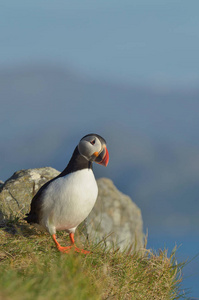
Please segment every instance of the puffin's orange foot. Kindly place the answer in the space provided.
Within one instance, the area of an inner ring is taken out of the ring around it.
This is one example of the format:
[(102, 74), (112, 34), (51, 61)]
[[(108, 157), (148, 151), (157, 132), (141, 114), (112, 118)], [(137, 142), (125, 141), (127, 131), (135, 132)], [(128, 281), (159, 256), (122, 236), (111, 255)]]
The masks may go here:
[(91, 253), (92, 252), (82, 249), (81, 249), (75, 246), (74, 249), (75, 251), (80, 253), (87, 254)]
[(56, 239), (55, 233), (54, 235), (53, 233), (52, 237), (55, 243), (58, 250), (63, 253), (69, 253), (71, 250), (72, 249), (77, 252), (85, 254), (89, 254), (90, 252), (91, 251), (84, 250), (79, 248), (75, 246), (74, 241), (75, 243), (74, 238), (74, 233), (70, 233), (70, 237), (72, 245), (71, 246), (63, 247), (60, 245)]
[(64, 253), (69, 253), (69, 252), (74, 250), (76, 252), (85, 254), (89, 254), (91, 252), (83, 249), (81, 249), (77, 247), (72, 245), (72, 246), (63, 247), (61, 246), (56, 248), (61, 252)]
[(73, 246), (69, 246), (65, 247), (60, 246), (56, 248), (58, 249), (58, 250), (63, 253), (69, 253), (71, 249)]

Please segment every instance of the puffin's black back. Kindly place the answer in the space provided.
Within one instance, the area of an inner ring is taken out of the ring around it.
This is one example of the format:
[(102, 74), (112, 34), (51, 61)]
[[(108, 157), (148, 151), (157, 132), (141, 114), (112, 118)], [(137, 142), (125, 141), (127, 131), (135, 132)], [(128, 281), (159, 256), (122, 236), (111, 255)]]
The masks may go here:
[(78, 171), (84, 169), (92, 169), (92, 162), (89, 161), (85, 158), (79, 153), (78, 147), (76, 147), (70, 160), (67, 166), (59, 175), (47, 182), (43, 185), (32, 199), (30, 212), (28, 213), (24, 219), (25, 220), (29, 223), (39, 223), (40, 218), (41, 214), (42, 202), (42, 196), (45, 190), (49, 184), (58, 178), (61, 177), (65, 176), (76, 171)]

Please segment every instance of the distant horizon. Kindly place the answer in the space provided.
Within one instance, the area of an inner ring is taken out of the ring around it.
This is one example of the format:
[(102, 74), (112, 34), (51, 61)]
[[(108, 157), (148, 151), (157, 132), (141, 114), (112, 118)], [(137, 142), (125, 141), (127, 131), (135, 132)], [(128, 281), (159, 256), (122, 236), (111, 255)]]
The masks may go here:
[(140, 89), (145, 88), (143, 89), (148, 89), (153, 92), (162, 93), (183, 93), (185, 92), (194, 93), (199, 91), (198, 80), (197, 82), (193, 81), (192, 83), (188, 82), (183, 84), (179, 82), (164, 82), (160, 83), (155, 81), (147, 82), (126, 81), (126, 80), (122, 81), (117, 78), (112, 78), (104, 76), (99, 76), (97, 73), (93, 76), (82, 71), (78, 70), (78, 68), (73, 67), (70, 65), (64, 65), (60, 63), (50, 61), (36, 60), (37, 61), (26, 62), (22, 61), (14, 64), (4, 64), (0, 65), (0, 76), (7, 73), (30, 71), (38, 71), (40, 68), (44, 70), (48, 69), (60, 72), (68, 73), (73, 76), (86, 81), (101, 82), (102, 84), (106, 84), (115, 86), (119, 86), (122, 88), (129, 89), (133, 88)]

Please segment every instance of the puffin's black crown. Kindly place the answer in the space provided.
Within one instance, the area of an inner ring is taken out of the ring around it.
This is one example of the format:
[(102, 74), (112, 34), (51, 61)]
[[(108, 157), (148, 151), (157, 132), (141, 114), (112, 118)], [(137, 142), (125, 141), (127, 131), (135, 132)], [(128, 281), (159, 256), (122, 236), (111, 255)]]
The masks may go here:
[(84, 136), (81, 140), (82, 140), (86, 137), (91, 136), (96, 136), (102, 143), (106, 144), (106, 140), (104, 138), (97, 134), (93, 133), (89, 134), (88, 134)]

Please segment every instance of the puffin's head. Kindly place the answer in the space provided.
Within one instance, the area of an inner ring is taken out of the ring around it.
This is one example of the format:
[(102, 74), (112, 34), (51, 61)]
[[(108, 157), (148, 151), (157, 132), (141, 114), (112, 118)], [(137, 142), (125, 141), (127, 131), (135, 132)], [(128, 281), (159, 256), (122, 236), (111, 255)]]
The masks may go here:
[(81, 155), (85, 157), (88, 161), (95, 162), (102, 165), (107, 166), (109, 159), (109, 155), (108, 151), (106, 147), (106, 141), (100, 136), (96, 134), (88, 134), (81, 139), (78, 145), (78, 149)]

